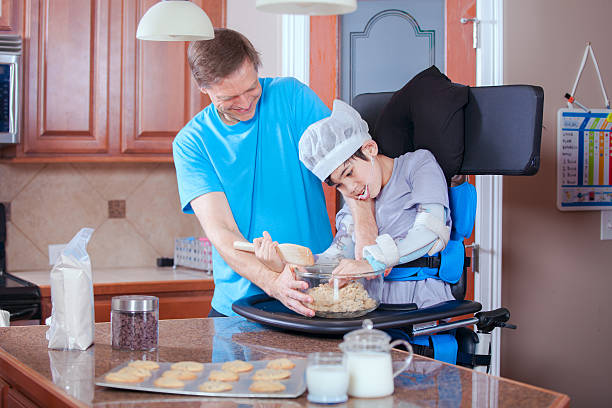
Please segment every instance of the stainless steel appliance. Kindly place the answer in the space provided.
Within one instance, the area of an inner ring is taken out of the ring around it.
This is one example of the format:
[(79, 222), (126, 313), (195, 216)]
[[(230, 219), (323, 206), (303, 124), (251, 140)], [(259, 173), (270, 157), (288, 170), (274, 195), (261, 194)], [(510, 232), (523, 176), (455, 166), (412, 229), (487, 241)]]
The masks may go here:
[(20, 321), (40, 321), (41, 317), (41, 300), (40, 289), (34, 284), (12, 275), (6, 272), (6, 254), (5, 250), (6, 234), (6, 216), (4, 204), (0, 203), (0, 309), (9, 311), (12, 325)]
[(22, 94), (21, 86), (22, 84), (21, 61), (22, 47), (22, 40), (20, 36), (0, 35), (0, 145), (9, 144), (15, 144), (20, 142), (20, 122)]

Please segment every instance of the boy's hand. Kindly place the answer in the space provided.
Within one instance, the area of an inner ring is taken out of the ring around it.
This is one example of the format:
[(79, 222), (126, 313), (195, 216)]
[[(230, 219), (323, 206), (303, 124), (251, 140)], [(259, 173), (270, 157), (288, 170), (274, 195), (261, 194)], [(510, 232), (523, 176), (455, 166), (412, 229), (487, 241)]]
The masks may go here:
[(334, 275), (344, 275), (351, 274), (349, 275), (366, 273), (374, 271), (369, 263), (365, 260), (361, 260), (347, 259), (346, 258), (341, 260), (337, 267), (336, 267), (332, 273)]
[(278, 249), (278, 242), (272, 241), (270, 234), (266, 231), (263, 232), (263, 237), (254, 239), (253, 243), (255, 247), (255, 255), (261, 263), (262, 262), (267, 268), (279, 273), (283, 271), (285, 264), (280, 255)]

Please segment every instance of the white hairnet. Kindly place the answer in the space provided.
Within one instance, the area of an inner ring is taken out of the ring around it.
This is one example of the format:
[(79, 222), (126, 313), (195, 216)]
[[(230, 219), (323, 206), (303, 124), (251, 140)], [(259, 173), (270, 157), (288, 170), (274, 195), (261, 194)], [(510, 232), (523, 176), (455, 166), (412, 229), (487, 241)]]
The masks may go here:
[(316, 175), (322, 182), (337, 168), (348, 159), (367, 141), (372, 139), (368, 132), (368, 125), (351, 106), (340, 100), (334, 100), (331, 116), (313, 123), (306, 129), (299, 142), (299, 157), (306, 167)]

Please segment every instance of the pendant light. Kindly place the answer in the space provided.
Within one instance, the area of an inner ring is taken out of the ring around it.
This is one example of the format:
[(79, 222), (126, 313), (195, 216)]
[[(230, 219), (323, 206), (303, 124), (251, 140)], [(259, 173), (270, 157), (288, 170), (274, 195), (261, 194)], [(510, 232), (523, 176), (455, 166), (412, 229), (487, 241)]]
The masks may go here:
[(262, 11), (283, 14), (321, 15), (331, 15), (351, 13), (357, 9), (357, 0), (271, 0), (256, 0), (256, 9)]
[(214, 38), (214, 32), (212, 24), (209, 18), (203, 10), (195, 4), (188, 0), (162, 0), (154, 5), (144, 14), (139, 23), (137, 30), (136, 37), (142, 40), (167, 41), (185, 41), (208, 40)]

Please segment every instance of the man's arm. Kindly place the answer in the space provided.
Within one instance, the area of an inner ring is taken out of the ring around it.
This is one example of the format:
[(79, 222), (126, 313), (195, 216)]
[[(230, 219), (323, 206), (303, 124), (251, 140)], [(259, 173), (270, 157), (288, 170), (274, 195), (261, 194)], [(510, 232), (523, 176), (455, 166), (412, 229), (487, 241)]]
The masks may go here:
[(281, 301), (284, 305), (298, 313), (308, 316), (314, 316), (314, 311), (304, 306), (301, 302), (312, 303), (312, 298), (297, 289), (307, 289), (307, 283), (295, 280), (292, 270), (288, 266), (279, 274), (266, 267), (252, 254), (233, 249), (233, 242), (245, 240), (238, 228), (224, 193), (220, 192), (212, 192), (200, 196), (191, 201), (191, 205), (206, 235), (229, 266), (235, 271), (259, 287), (269, 295)]

